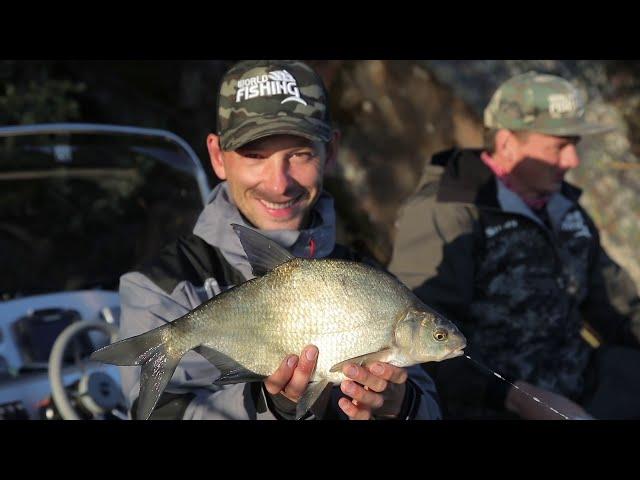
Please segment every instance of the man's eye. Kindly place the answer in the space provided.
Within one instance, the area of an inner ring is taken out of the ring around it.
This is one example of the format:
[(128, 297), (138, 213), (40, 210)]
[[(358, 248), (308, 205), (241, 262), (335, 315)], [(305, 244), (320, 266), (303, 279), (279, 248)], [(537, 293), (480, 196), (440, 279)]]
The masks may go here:
[(558, 153), (562, 152), (567, 145), (568, 144), (556, 144), (554, 145), (549, 145), (547, 149), (548, 152), (551, 153)]
[(572, 143), (568, 143), (563, 145), (557, 150), (562, 151), (566, 149), (570, 146), (574, 146), (576, 145)]
[(314, 153), (312, 152), (297, 152), (293, 154), (292, 153), (291, 159), (295, 160), (304, 161), (308, 160), (314, 157)]
[(262, 155), (261, 155), (257, 153), (245, 153), (242, 155), (246, 158), (255, 159), (259, 159), (263, 158)]

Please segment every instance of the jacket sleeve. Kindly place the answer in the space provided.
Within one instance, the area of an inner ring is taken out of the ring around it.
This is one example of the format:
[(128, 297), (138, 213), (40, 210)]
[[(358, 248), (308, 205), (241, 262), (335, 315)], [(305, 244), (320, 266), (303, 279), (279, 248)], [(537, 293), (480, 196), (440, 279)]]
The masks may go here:
[(439, 403), (435, 383), (431, 378), (423, 369), (416, 365), (408, 368), (408, 382), (410, 386), (402, 413), (399, 419), (408, 420), (438, 420), (442, 418), (442, 414)]
[[(219, 386), (211, 385), (219, 375), (219, 371), (205, 359), (195, 352), (190, 350), (181, 360), (170, 382), (149, 419), (276, 419), (266, 405), (260, 383)], [(120, 284), (121, 312), (120, 319), (120, 331), (122, 339), (141, 334), (179, 318), (207, 299), (193, 289), (191, 285), (184, 282), (178, 285), (171, 294), (168, 294), (141, 273), (134, 272), (122, 276)], [(132, 417), (135, 418), (135, 408), (139, 391), (140, 367), (134, 366), (120, 367), (124, 393), (129, 402)]]
[[(473, 299), (475, 266), (474, 255), (478, 224), (472, 207), (453, 203), (436, 203), (434, 196), (424, 192), (411, 197), (401, 210), (396, 225), (397, 230), (392, 257), (389, 269), (423, 301), (455, 323), (468, 338), (472, 326), (468, 307)], [(452, 402), (474, 406), (487, 406), (504, 411), (504, 403), (509, 385), (488, 374), (463, 357), (423, 365), (434, 379), (445, 413)], [(465, 350), (475, 359), (483, 363), (481, 352), (474, 352), (471, 344)]]
[(589, 277), (589, 293), (582, 307), (583, 316), (587, 323), (595, 329), (605, 343), (631, 347), (640, 349), (640, 300), (636, 286), (626, 271), (613, 261), (601, 246), (596, 232), (596, 247)]

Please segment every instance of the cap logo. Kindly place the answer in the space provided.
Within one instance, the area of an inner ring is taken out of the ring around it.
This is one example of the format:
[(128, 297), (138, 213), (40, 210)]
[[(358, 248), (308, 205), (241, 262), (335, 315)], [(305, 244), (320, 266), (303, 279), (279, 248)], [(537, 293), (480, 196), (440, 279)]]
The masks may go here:
[(578, 108), (578, 101), (575, 95), (566, 94), (562, 93), (563, 94), (552, 94), (548, 95), (549, 113), (552, 118), (559, 118), (568, 113), (575, 112)]
[(259, 97), (265, 97), (279, 95), (290, 95), (282, 100), (281, 104), (293, 101), (300, 103), (306, 106), (307, 102), (301, 98), (296, 79), (290, 73), (285, 70), (278, 70), (265, 74), (239, 80), (237, 86), (236, 99), (236, 103), (247, 100)]

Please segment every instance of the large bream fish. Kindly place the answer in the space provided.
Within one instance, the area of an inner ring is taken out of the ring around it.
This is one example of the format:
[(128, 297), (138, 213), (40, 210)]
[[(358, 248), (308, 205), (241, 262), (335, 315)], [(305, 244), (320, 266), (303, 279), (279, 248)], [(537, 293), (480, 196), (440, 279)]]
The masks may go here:
[(305, 393), (298, 403), (296, 415), (299, 419), (311, 408), (328, 384), (338, 384), (345, 379), (340, 367), (349, 362), (360, 364), (372, 361), (380, 361), (403, 367), (425, 362), (438, 361), (460, 356), (467, 342), (455, 325), (422, 303), (411, 291), (392, 276), (362, 263), (331, 259), (298, 259), (271, 240), (249, 228), (233, 225), (257, 277), (218, 295), (173, 322), (140, 335), (119, 341), (93, 353), (92, 359), (117, 365), (142, 365), (137, 418), (148, 419), (183, 355), (194, 348), (222, 372), (216, 385), (260, 381), (274, 372), (287, 355), (300, 352), (311, 343), (319, 348), (316, 370)]

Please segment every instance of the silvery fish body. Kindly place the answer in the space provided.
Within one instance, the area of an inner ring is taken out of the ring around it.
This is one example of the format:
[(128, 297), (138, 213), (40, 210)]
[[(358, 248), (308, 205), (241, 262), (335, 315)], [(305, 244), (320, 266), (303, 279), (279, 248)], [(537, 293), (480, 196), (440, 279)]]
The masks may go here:
[(294, 258), (283, 249), (252, 230), (235, 226), (254, 269), (262, 275), (218, 295), (171, 323), (136, 337), (118, 342), (94, 353), (94, 359), (120, 365), (143, 365), (138, 418), (148, 418), (181, 357), (193, 348), (221, 370), (218, 384), (260, 381), (274, 372), (288, 354), (300, 353), (306, 345), (314, 344), (319, 350), (317, 365), (308, 393), (299, 404), (299, 416), (311, 407), (328, 383), (338, 384), (344, 379), (340, 366), (346, 362), (362, 363), (375, 360), (405, 366), (459, 356), (466, 344), (464, 337), (453, 324), (426, 306), (406, 287), (391, 275), (362, 263), (339, 260)]
[[(190, 324), (183, 340), (184, 349), (202, 344), (227, 355), (257, 374), (267, 376), (274, 372), (287, 355), (300, 352), (306, 345), (315, 344), (320, 352), (313, 380), (326, 379), (338, 384), (344, 378), (340, 372), (331, 373), (330, 369), (340, 362), (387, 348), (393, 344), (396, 324), (413, 305), (415, 298), (408, 289), (391, 277), (361, 263), (336, 260), (307, 260), (296, 258), (278, 267), (268, 274), (245, 283), (213, 299), (185, 316), (184, 321)], [(403, 360), (388, 358), (400, 364)]]

